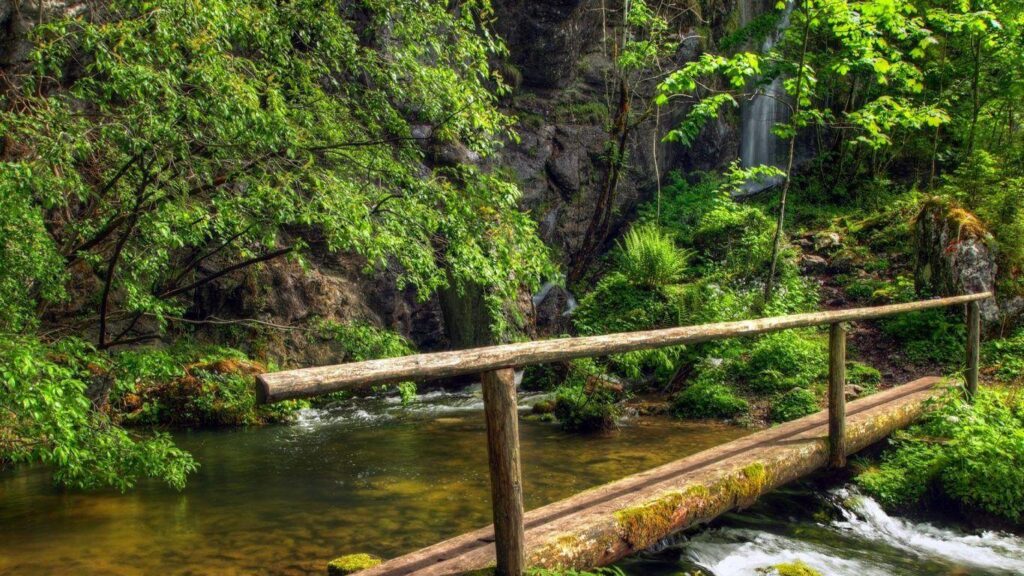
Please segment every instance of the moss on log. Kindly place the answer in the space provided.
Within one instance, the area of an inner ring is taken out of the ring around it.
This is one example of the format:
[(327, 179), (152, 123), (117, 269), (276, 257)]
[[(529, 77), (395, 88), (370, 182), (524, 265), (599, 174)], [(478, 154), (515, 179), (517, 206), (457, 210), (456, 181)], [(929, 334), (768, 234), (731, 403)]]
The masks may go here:
[[(526, 557), (528, 566), (559, 569), (584, 569), (608, 564), (650, 546), (673, 532), (704, 523), (733, 508), (749, 506), (762, 494), (828, 465), (827, 414), (820, 412), (580, 494), (526, 513)], [(923, 412), (925, 401), (935, 394), (940, 378), (925, 378), (848, 404), (847, 452), (857, 452), (912, 422)], [(368, 576), (411, 574), (426, 575), (459, 574), (494, 566), (493, 530), (488, 527), (387, 562), (364, 573)]]

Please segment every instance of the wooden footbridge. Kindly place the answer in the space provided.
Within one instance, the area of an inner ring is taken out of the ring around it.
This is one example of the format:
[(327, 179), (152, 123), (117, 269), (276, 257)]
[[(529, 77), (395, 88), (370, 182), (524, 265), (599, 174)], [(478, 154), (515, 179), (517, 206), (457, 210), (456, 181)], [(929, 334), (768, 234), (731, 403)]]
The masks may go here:
[[(526, 567), (585, 568), (606, 565), (653, 544), (676, 531), (710, 520), (733, 508), (749, 505), (761, 494), (826, 466), (845, 467), (846, 457), (882, 439), (920, 416), (927, 400), (936, 394), (941, 377), (927, 377), (849, 403), (845, 401), (846, 322), (875, 319), (923, 309), (966, 305), (968, 330), (965, 382), (968, 395), (977, 391), (980, 335), (979, 301), (992, 297), (992, 293), (984, 293), (876, 307), (821, 312), (648, 331), (519, 343), (263, 374), (258, 379), (260, 401), (268, 403), (385, 383), (480, 373), (483, 384), (494, 524), (378, 565), (359, 574), (367, 576), (443, 575), (473, 572), (522, 575)], [(523, 506), (514, 369), (523, 366), (754, 335), (826, 324), (830, 326), (828, 409), (582, 493), (524, 514)]]

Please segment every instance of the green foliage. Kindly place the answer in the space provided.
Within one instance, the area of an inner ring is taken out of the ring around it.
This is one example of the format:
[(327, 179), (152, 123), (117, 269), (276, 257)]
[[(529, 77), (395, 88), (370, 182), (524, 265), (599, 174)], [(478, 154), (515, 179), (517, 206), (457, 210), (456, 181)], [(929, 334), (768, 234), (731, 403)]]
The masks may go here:
[(646, 222), (660, 222), (687, 250), (692, 250), (697, 269), (705, 276), (717, 270), (729, 277), (750, 278), (765, 269), (770, 254), (773, 230), (771, 220), (759, 206), (738, 203), (729, 196), (729, 190), (737, 184), (737, 178), (698, 174), (696, 182), (692, 183), (673, 172), (659, 202), (648, 204), (640, 208), (640, 220)]
[(863, 363), (854, 361), (855, 362), (847, 362), (846, 371), (846, 380), (848, 384), (860, 386), (868, 392), (872, 392), (876, 391), (882, 380), (882, 376), (879, 370)]
[(554, 413), (563, 428), (570, 431), (593, 432), (605, 431), (613, 428), (621, 412), (618, 402), (624, 398), (624, 391), (621, 386), (607, 380), (597, 363), (592, 359), (572, 360), (565, 381), (557, 388)]
[(687, 268), (687, 254), (677, 248), (672, 238), (656, 226), (649, 224), (635, 226), (628, 231), (618, 246), (617, 257), (617, 271), (627, 277), (631, 283), (646, 288), (662, 288), (680, 282)]
[[(694, 287), (681, 284), (685, 272), (688, 253), (677, 248), (671, 237), (665, 232), (651, 224), (642, 224), (631, 229), (612, 255), (614, 269), (602, 278), (595, 287), (582, 298), (573, 316), (575, 326), (582, 335), (594, 335), (670, 327), (688, 324), (694, 302)], [(615, 355), (610, 358), (610, 365), (619, 373), (635, 381), (651, 374), (660, 379), (666, 379), (675, 372), (682, 349), (678, 346), (660, 349)]]
[(759, 43), (764, 39), (775, 32), (782, 16), (782, 12), (778, 10), (769, 10), (753, 18), (749, 23), (724, 37), (718, 42), (719, 50), (728, 51), (748, 43)]
[(1012, 383), (1018, 383), (1024, 376), (1024, 328), (1016, 332), (1008, 338), (989, 340), (983, 344), (982, 358), (986, 364), (993, 367), (995, 377), (1003, 382)]
[(770, 418), (772, 422), (786, 422), (820, 411), (819, 399), (811, 391), (801, 388), (794, 388), (773, 400), (770, 412)]
[(963, 400), (961, 391), (953, 390), (933, 405), (922, 422), (894, 436), (879, 465), (868, 469), (857, 476), (857, 482), (870, 494), (890, 507), (907, 507), (920, 503), (926, 496), (939, 495), (951, 499), (968, 510), (982, 511), (1024, 525), (1024, 406), (1018, 392), (981, 389), (973, 405)]
[(916, 362), (935, 362), (950, 365), (962, 362), (965, 357), (966, 327), (964, 322), (958, 319), (954, 319), (949, 311), (934, 309), (906, 313), (881, 321), (882, 331), (896, 340), (903, 346), (908, 358)]
[[(193, 288), (217, 278), (216, 268), (245, 267), (273, 257), (300, 257), (303, 241), (284, 231), (309, 230), (331, 250), (356, 253), (366, 260), (368, 270), (390, 267), (397, 273), (398, 287), (413, 286), (424, 299), (441, 286), (475, 283), (489, 287), (488, 303), (501, 329), (506, 303), (548, 271), (547, 252), (535, 234), (536, 225), (519, 207), (516, 186), (473, 165), (441, 166), (424, 175), (424, 137), (412, 129), (427, 124), (433, 141), (466, 146), (468, 154), (489, 155), (511, 127), (512, 120), (497, 110), (496, 99), (506, 88), (488, 63), (506, 50), (486, 26), (492, 15), (487, 0), (461, 4), (369, 1), (355, 4), (305, 0), (280, 4), (258, 0), (208, 2), (115, 0), (94, 21), (91, 11), (41, 24), (32, 30), (34, 66), (26, 75), (8, 78), (17, 89), (6, 91), (0, 128), (17, 147), (5, 149), (10, 159), (0, 175), (0, 226), (21, 223), (21, 232), (6, 235), (0, 277), (0, 328), (15, 329), (31, 322), (36, 302), (58, 300), (72, 264), (111, 284), (89, 303), (102, 321), (112, 314), (154, 318), (160, 333), (190, 305)], [(100, 331), (101, 346), (121, 336)]]
[(837, 278), (848, 296), (860, 301), (877, 304), (908, 302), (917, 299), (914, 282), (909, 276), (901, 275), (894, 279), (886, 279), (870, 276), (843, 275)]
[(682, 391), (672, 399), (674, 412), (678, 417), (703, 419), (712, 418), (734, 418), (746, 413), (749, 409), (749, 405), (746, 400), (738, 397), (731, 388), (721, 382), (724, 377), (724, 371), (719, 367), (706, 366), (702, 369), (698, 377)]
[(78, 488), (114, 487), (123, 491), (132, 487), (141, 478), (158, 478), (177, 488), (183, 487), (187, 475), (198, 467), (189, 455), (176, 448), (168, 436), (160, 433), (143, 436), (132, 434), (114, 425), (108, 416), (94, 409), (86, 395), (87, 388), (105, 377), (105, 360), (87, 344), (77, 339), (67, 339), (50, 347), (29, 337), (7, 337), (0, 341), (0, 463), (43, 463), (53, 468), (55, 482)]
[[(382, 358), (396, 357), (414, 354), (415, 350), (411, 343), (400, 334), (365, 323), (353, 323), (323, 322), (320, 327), (321, 332), (341, 346), (342, 362), (354, 362)], [(402, 382), (394, 385), (405, 405), (409, 404), (415, 399), (417, 387), (415, 382)], [(313, 400), (315, 404), (324, 404), (345, 398), (345, 393), (341, 392), (318, 397)], [(385, 390), (389, 386), (384, 386), (380, 389)]]
[(787, 391), (793, 388), (809, 388), (814, 384), (823, 380), (827, 372), (827, 356), (826, 343), (823, 339), (811, 336), (807, 332), (791, 330), (767, 335), (755, 341), (745, 360), (734, 364), (733, 373), (751, 389), (760, 393), (773, 393)]
[(248, 359), (243, 352), (229, 348), (194, 344), (182, 339), (172, 347), (129, 350), (111, 355), (110, 375), (115, 380), (110, 401), (115, 414), (123, 423), (133, 425), (191, 427), (235, 426), (288, 420), (301, 402), (287, 402), (268, 405), (256, 405), (255, 375), (266, 371), (265, 367)]

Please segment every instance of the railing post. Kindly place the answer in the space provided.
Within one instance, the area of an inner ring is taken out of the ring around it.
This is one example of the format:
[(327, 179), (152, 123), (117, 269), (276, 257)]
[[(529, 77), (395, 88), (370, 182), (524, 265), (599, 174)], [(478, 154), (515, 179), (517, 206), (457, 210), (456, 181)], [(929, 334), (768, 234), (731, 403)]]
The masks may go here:
[(967, 352), (967, 364), (965, 378), (968, 397), (972, 399), (977, 392), (978, 388), (979, 371), (980, 349), (980, 306), (978, 301), (973, 301), (968, 303), (967, 312), (967, 318), (968, 330), (966, 350)]
[(841, 468), (846, 466), (846, 442), (845, 427), (846, 409), (845, 405), (846, 355), (846, 331), (841, 323), (832, 323), (830, 327), (829, 352), (829, 391), (828, 395), (829, 425), (829, 465), (834, 468)]
[(497, 575), (502, 576), (521, 576), (524, 572), (524, 542), (523, 505), (518, 426), (518, 416), (514, 370), (509, 367), (482, 373), (483, 393), (487, 434), (490, 476), (497, 565)]

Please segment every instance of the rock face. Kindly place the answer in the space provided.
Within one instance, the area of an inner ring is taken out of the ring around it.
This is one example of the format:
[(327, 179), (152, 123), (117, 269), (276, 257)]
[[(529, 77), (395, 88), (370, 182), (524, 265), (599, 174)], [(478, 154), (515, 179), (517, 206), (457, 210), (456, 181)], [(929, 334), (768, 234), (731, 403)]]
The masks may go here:
[[(915, 222), (915, 282), (918, 290), (945, 296), (995, 290), (997, 268), (995, 256), (990, 246), (990, 236), (975, 216), (963, 209), (940, 199), (933, 199), (925, 203)], [(981, 301), (980, 307), (983, 320), (990, 323), (999, 321), (1001, 316), (1000, 308), (994, 300)]]
[(449, 343), (438, 299), (420, 301), (412, 290), (398, 291), (393, 276), (386, 271), (372, 276), (361, 273), (364, 265), (359, 258), (344, 254), (332, 254), (313, 244), (304, 269), (297, 261), (282, 259), (274, 260), (241, 276), (232, 276), (207, 286), (197, 296), (190, 315), (200, 318), (251, 318), (272, 329), (260, 330), (261, 324), (255, 325), (257, 336), (248, 338), (247, 345), (258, 355), (273, 358), (283, 366), (311, 366), (331, 364), (344, 360), (344, 343), (333, 340), (316, 328), (323, 322), (367, 324), (397, 332), (409, 338), (417, 349), (428, 350), (447, 348)]
[[(506, 40), (510, 51), (509, 74), (521, 80), (515, 93), (504, 102), (505, 109), (518, 117), (518, 142), (510, 142), (499, 154), (494, 163), (513, 172), (523, 191), (522, 205), (537, 219), (541, 236), (563, 263), (580, 247), (601, 188), (609, 135), (607, 127), (614, 112), (607, 104), (615, 101), (612, 66), (603, 36), (602, 3), (596, 0), (557, 0), (550, 2), (523, 0), (496, 0), (497, 30)], [(631, 133), (627, 143), (628, 166), (619, 183), (613, 203), (612, 237), (634, 213), (638, 204), (655, 196), (658, 179), (673, 170), (710, 170), (725, 165), (738, 154), (738, 137), (734, 124), (723, 119), (709, 124), (696, 144), (689, 148), (660, 142), (686, 110), (670, 106), (650, 115)], [(667, 68), (695, 58), (702, 52), (702, 36), (721, 34), (733, 9), (733, 2), (701, 2), (694, 9), (702, 18), (684, 13), (677, 22), (693, 22), (681, 32), (684, 39)], [(653, 82), (640, 85), (632, 113), (639, 118), (655, 86)]]
[(78, 15), (90, 9), (90, 3), (83, 0), (0, 0), (0, 67), (24, 64), (27, 60), (31, 46), (27, 39), (28, 31), (39, 22), (46, 22), (61, 17)]

